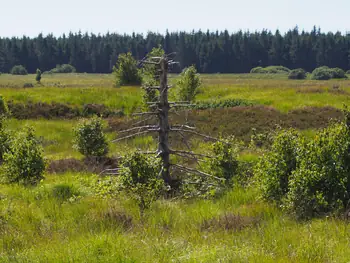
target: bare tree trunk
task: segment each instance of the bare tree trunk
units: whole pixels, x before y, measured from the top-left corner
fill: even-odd
[[[160,92],[158,108],[159,122],[159,133],[158,148],[158,152],[162,160],[163,169],[162,172],[162,176],[166,184],[171,184],[170,169],[170,160],[169,137],[169,133],[170,129],[168,116],[170,107],[168,100],[168,83],[167,79],[168,65],[168,59],[165,57],[163,57],[160,62],[161,71],[159,92]]]

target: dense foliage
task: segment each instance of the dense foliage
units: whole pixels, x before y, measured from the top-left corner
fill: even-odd
[[[45,161],[43,155],[43,149],[36,138],[33,129],[27,126],[24,130],[19,132],[14,139],[10,141],[9,150],[5,152],[3,157],[4,161],[3,166],[3,175],[8,183],[20,183],[26,185],[31,185],[36,184],[43,178],[43,174],[45,170]]]
[[[238,149],[239,151],[238,145],[234,138],[234,137],[218,141],[212,144],[212,148],[213,158],[209,158],[209,167],[210,167],[209,171],[216,177],[221,178],[225,180],[226,184],[230,184],[234,178],[237,174],[238,166]]]
[[[301,31],[295,28],[283,34],[278,31],[273,33],[266,30],[258,32],[245,32],[239,31],[231,34],[227,31],[219,32],[168,32],[163,35],[151,32],[145,35],[137,34],[126,35],[116,34],[97,35],[93,34],[72,33],[58,37],[51,35],[45,36],[41,34],[33,38],[24,37],[20,38],[0,38],[0,72],[9,72],[13,66],[21,64],[27,68],[30,73],[34,73],[37,68],[47,72],[58,64],[69,64],[75,67],[78,72],[97,73],[110,73],[117,60],[119,54],[130,51],[138,61],[155,47],[162,46],[166,53],[177,52],[176,60],[180,62],[180,70],[194,64],[200,73],[236,73],[249,72],[252,68],[260,66],[265,67],[271,65],[280,65],[290,68],[302,68],[310,72],[315,68],[324,65],[346,69],[350,69],[350,62],[348,57],[350,46],[350,34],[343,35],[339,32],[333,33],[325,33],[315,27],[309,32]]]
[[[74,147],[82,154],[87,157],[101,157],[105,156],[108,152],[108,145],[107,140],[103,131],[103,125],[100,119],[95,117],[89,120],[83,120],[75,127],[74,132],[75,137],[74,140]]]
[[[330,68],[326,66],[321,66],[323,67],[316,68],[312,73],[311,78],[317,80],[328,80],[334,78],[347,78],[347,76],[345,74],[344,70],[343,70],[339,68]]]
[[[113,71],[115,75],[116,81],[115,83],[117,87],[128,85],[137,85],[141,84],[141,80],[142,80],[139,69],[138,69],[137,65],[137,61],[133,58],[131,53],[130,52],[125,54],[121,54],[118,56],[118,60],[115,67],[114,66]]]
[[[306,77],[306,73],[304,69],[298,68],[300,69],[295,69],[291,70],[288,76],[289,79],[305,79]]]
[[[156,65],[152,64],[145,64],[142,69],[141,72],[142,79],[143,93],[143,97],[142,95],[144,109],[148,110],[150,106],[149,106],[148,102],[154,102],[158,100],[158,93],[156,89],[153,89],[149,87],[155,86],[159,86],[159,79]],[[152,57],[159,57],[163,56],[165,52],[164,51],[161,47],[157,47],[159,48],[153,48],[150,53],[149,52],[146,57],[149,61]]]
[[[37,69],[36,71],[36,75],[35,79],[39,84],[41,80],[42,75],[41,77],[42,74],[40,69]]]
[[[180,101],[194,101],[202,82],[200,77],[195,67],[191,65],[191,67],[184,69],[182,73],[180,75],[176,83],[178,99]]]
[[[290,179],[292,172],[296,169],[296,165],[298,138],[297,132],[293,130],[288,130],[284,131],[281,131],[276,134],[270,152],[262,156],[255,169],[255,175],[257,176],[262,195],[264,199],[280,202],[284,196],[288,193]]]
[[[165,189],[164,182],[161,176],[160,171],[161,169],[160,160],[154,157],[148,157],[138,152],[133,153],[128,155],[123,159],[119,176],[120,180],[119,182],[122,190],[130,194],[136,201],[140,209],[141,213],[146,209],[160,196],[161,192]]]
[[[9,114],[9,110],[8,105],[5,99],[1,94],[0,97],[0,120],[2,125],[3,116],[4,117],[5,117]]]
[[[27,75],[28,73],[25,67],[21,65],[16,65],[13,67],[12,68],[10,72],[13,75]]]
[[[261,158],[255,169],[255,174],[259,183],[262,195],[264,199],[275,201],[298,218],[308,218],[327,214],[333,212],[339,212],[348,209],[350,198],[350,134],[349,127],[344,123],[338,123],[330,126],[319,132],[313,139],[309,140],[300,137],[295,131],[291,130],[282,132],[277,135],[270,151]]]

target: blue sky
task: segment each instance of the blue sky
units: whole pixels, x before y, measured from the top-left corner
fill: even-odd
[[[1,2],[0,27],[0,37],[6,37],[27,35],[28,36],[35,36],[41,33],[59,35],[64,33],[80,31],[84,32],[103,33],[110,32],[127,33],[137,32],[144,33],[151,31],[163,33],[167,30],[172,31],[190,31],[194,29],[226,30],[233,32],[241,29],[253,31],[265,28],[274,31],[278,29],[284,32],[298,25],[299,29],[311,30],[314,25],[321,27],[322,31],[340,31],[344,33],[350,30],[350,0],[334,0],[330,1],[320,0],[216,0],[212,1],[204,0],[178,0],[174,1],[154,0],[122,0],[61,0],[57,1],[37,0],[14,0]]]

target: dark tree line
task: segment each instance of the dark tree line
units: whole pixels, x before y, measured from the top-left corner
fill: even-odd
[[[119,54],[130,51],[137,59],[141,59],[154,47],[161,45],[167,53],[177,52],[176,60],[180,62],[181,68],[194,64],[201,73],[236,73],[249,72],[251,68],[258,66],[281,65],[291,68],[303,68],[309,72],[319,66],[339,67],[345,70],[350,69],[350,34],[332,33],[324,33],[319,29],[314,28],[311,32],[301,32],[296,28],[283,34],[278,31],[274,33],[266,30],[252,33],[239,31],[230,35],[229,31],[219,32],[204,32],[200,31],[167,33],[163,35],[149,32],[146,36],[140,34],[124,35],[107,33],[106,35],[84,34],[80,33],[65,35],[58,37],[51,35],[44,36],[41,34],[34,38],[23,37],[19,38],[0,38],[0,72],[9,72],[12,67],[19,64],[25,66],[30,73],[34,73],[38,67],[43,71],[47,71],[53,68],[58,64],[72,64],[78,72],[97,73],[107,73],[111,72]]]

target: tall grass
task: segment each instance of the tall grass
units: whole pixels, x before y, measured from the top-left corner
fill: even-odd
[[[2,262],[346,262],[350,255],[348,248],[350,235],[346,222],[331,218],[306,222],[296,222],[280,212],[273,206],[256,200],[256,192],[253,188],[247,189],[236,188],[215,201],[206,200],[182,201],[159,200],[140,220],[136,205],[126,197],[122,196],[116,200],[106,200],[95,197],[88,183],[95,180],[94,175],[82,174],[66,174],[58,176],[50,176],[36,188],[29,189],[18,186],[0,186],[2,196],[0,204],[1,210],[0,233],[1,231],[0,256]],[[203,229],[203,221],[221,217],[230,214],[246,218],[255,218],[257,223],[238,228],[239,221],[232,223],[232,229],[227,229],[219,223],[210,229]],[[53,189],[62,184],[72,187],[79,195],[64,201],[53,194]]]

